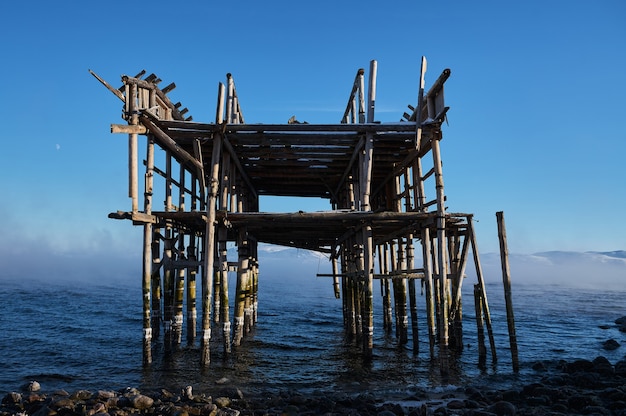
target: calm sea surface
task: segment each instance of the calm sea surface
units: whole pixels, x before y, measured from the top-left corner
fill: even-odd
[[[450,379],[442,379],[437,365],[430,362],[428,350],[423,297],[419,299],[420,355],[414,356],[409,346],[398,347],[394,335],[385,335],[382,330],[380,309],[381,299],[376,289],[375,357],[371,365],[363,365],[357,347],[343,340],[341,301],[334,298],[331,281],[326,278],[296,278],[289,280],[260,275],[258,323],[253,333],[228,357],[222,355],[220,341],[214,340],[211,366],[207,369],[200,369],[198,342],[189,347],[186,342],[168,359],[163,359],[162,346],[154,347],[155,363],[149,368],[142,368],[141,294],[139,283],[114,284],[0,279],[0,396],[16,389],[31,380],[38,380],[44,391],[90,389],[120,389],[130,386],[142,389],[163,388],[178,391],[186,385],[192,385],[195,392],[211,391],[216,381],[225,377],[248,394],[270,391],[410,392],[414,388],[441,389],[470,383],[495,386],[523,383],[533,376],[532,364],[543,360],[606,357],[614,364],[626,355],[626,333],[619,332],[613,323],[616,318],[626,315],[625,291],[593,291],[552,286],[513,285],[513,296],[521,371],[516,376],[512,371],[502,285],[492,283],[487,287],[499,363],[492,365],[488,354],[488,368],[481,372],[477,366],[476,329],[472,295],[465,293],[464,344],[469,345],[453,363]],[[614,351],[603,351],[601,343],[612,338],[624,345]],[[472,289],[473,281],[465,283],[466,292]]]

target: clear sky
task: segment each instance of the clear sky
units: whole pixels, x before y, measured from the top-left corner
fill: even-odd
[[[147,2],[3,2],[0,6],[1,97],[2,147],[0,154],[3,202],[0,206],[2,258],[43,260],[56,253],[72,256],[90,253],[117,265],[120,258],[141,256],[141,229],[107,218],[108,212],[131,209],[127,193],[126,136],[109,134],[110,123],[121,123],[121,102],[87,73],[90,68],[117,87],[122,74],[134,75],[144,68],[178,87],[168,95],[188,108],[195,121],[214,122],[217,83],[233,73],[246,122],[284,123],[293,115],[313,123],[339,123],[358,67],[368,68],[370,59],[378,60],[377,121],[398,121],[408,104],[416,104],[420,57],[428,57],[427,88],[446,67],[453,73],[446,84],[446,104],[450,106],[442,147],[448,210],[476,214],[479,250],[486,252],[498,251],[495,211],[504,211],[510,252],[525,253],[554,250],[605,251],[626,249],[626,75],[626,1],[451,1],[443,3],[415,1],[246,1],[230,2],[188,1],[180,3],[159,1]],[[324,204],[306,204],[293,208],[312,211],[327,208]],[[276,210],[271,201],[262,201],[264,210]]]

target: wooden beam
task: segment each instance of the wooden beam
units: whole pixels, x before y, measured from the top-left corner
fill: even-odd
[[[89,73],[93,76],[103,85],[123,102],[125,102],[126,101],[124,96],[119,90],[112,87],[112,86],[99,76],[93,71],[89,69]]]
[[[183,163],[187,163],[195,169],[203,170],[204,168],[202,164],[194,157],[182,148],[152,121],[148,115],[155,117],[145,110],[140,116],[140,121],[155,137],[161,145],[172,152],[177,158],[177,159]]]
[[[115,124],[111,124],[111,133],[118,134],[116,133],[129,134],[141,134],[143,135],[147,133],[146,127],[142,125],[127,125]]]

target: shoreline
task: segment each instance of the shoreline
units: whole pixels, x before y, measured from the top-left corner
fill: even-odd
[[[17,391],[5,394],[0,405],[0,416],[17,415],[51,416],[56,415],[107,416],[126,416],[135,414],[177,416],[300,415],[377,415],[381,416],[472,415],[566,415],[575,414],[626,415],[626,357],[613,365],[603,355],[592,360],[582,359],[570,361],[538,362],[532,367],[536,374],[535,380],[516,388],[496,389],[471,385],[447,391],[434,392],[427,389],[418,389],[413,392],[388,394],[362,392],[353,394],[330,391],[322,391],[306,394],[296,391],[263,394],[259,392],[249,396],[225,378],[208,393],[195,394],[190,386],[181,386],[181,391],[173,392],[162,389],[142,392],[135,388],[127,388],[120,391],[99,390],[95,391],[80,390],[70,393],[62,390],[44,394],[38,382],[34,381]]]

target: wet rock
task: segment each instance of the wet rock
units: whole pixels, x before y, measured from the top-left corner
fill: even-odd
[[[41,387],[39,382],[35,381],[31,381],[25,386],[25,390],[29,392],[37,392],[41,390]]]
[[[611,351],[616,349],[620,347],[621,345],[614,339],[610,339],[603,342],[602,347],[604,349],[608,351]]]
[[[456,410],[463,409],[466,407],[464,401],[456,399],[452,400],[447,403],[447,408],[450,409]]]
[[[223,408],[231,406],[232,400],[228,397],[221,396],[223,397],[218,397],[213,400],[214,404],[215,404],[219,407],[217,408]]]
[[[491,405],[487,410],[490,412],[495,414],[499,416],[515,416],[516,412],[516,407],[512,403],[505,401],[499,401]]]
[[[238,416],[240,415],[240,411],[234,409],[228,408],[221,408],[223,409],[218,409],[217,413],[216,411],[216,416]]]
[[[593,372],[604,375],[611,375],[615,372],[613,366],[606,357],[600,356],[593,360],[593,366],[594,364]]]
[[[150,397],[142,394],[139,394],[128,397],[129,401],[132,407],[139,410],[144,410],[150,408],[154,404],[154,400]]]
[[[93,395],[93,393],[89,391],[85,390],[78,390],[69,397],[72,399],[78,401],[83,401],[91,399]]]
[[[2,403],[3,404],[14,404],[21,403],[22,399],[22,395],[20,393],[14,392],[10,392],[3,398]]]
[[[626,377],[626,358],[625,360],[621,360],[616,363],[614,367],[615,374],[620,376],[622,377]]]
[[[73,410],[75,407],[75,401],[68,397],[61,397],[54,400],[52,401],[51,406],[52,408],[57,410],[62,409],[66,409]]]
[[[589,360],[583,359],[579,359],[565,364],[565,371],[570,374],[572,373],[585,372],[592,371],[593,367],[593,363]]]
[[[99,400],[108,400],[108,399],[116,397],[116,393],[112,391],[107,391],[99,390],[95,393],[94,397]]]

